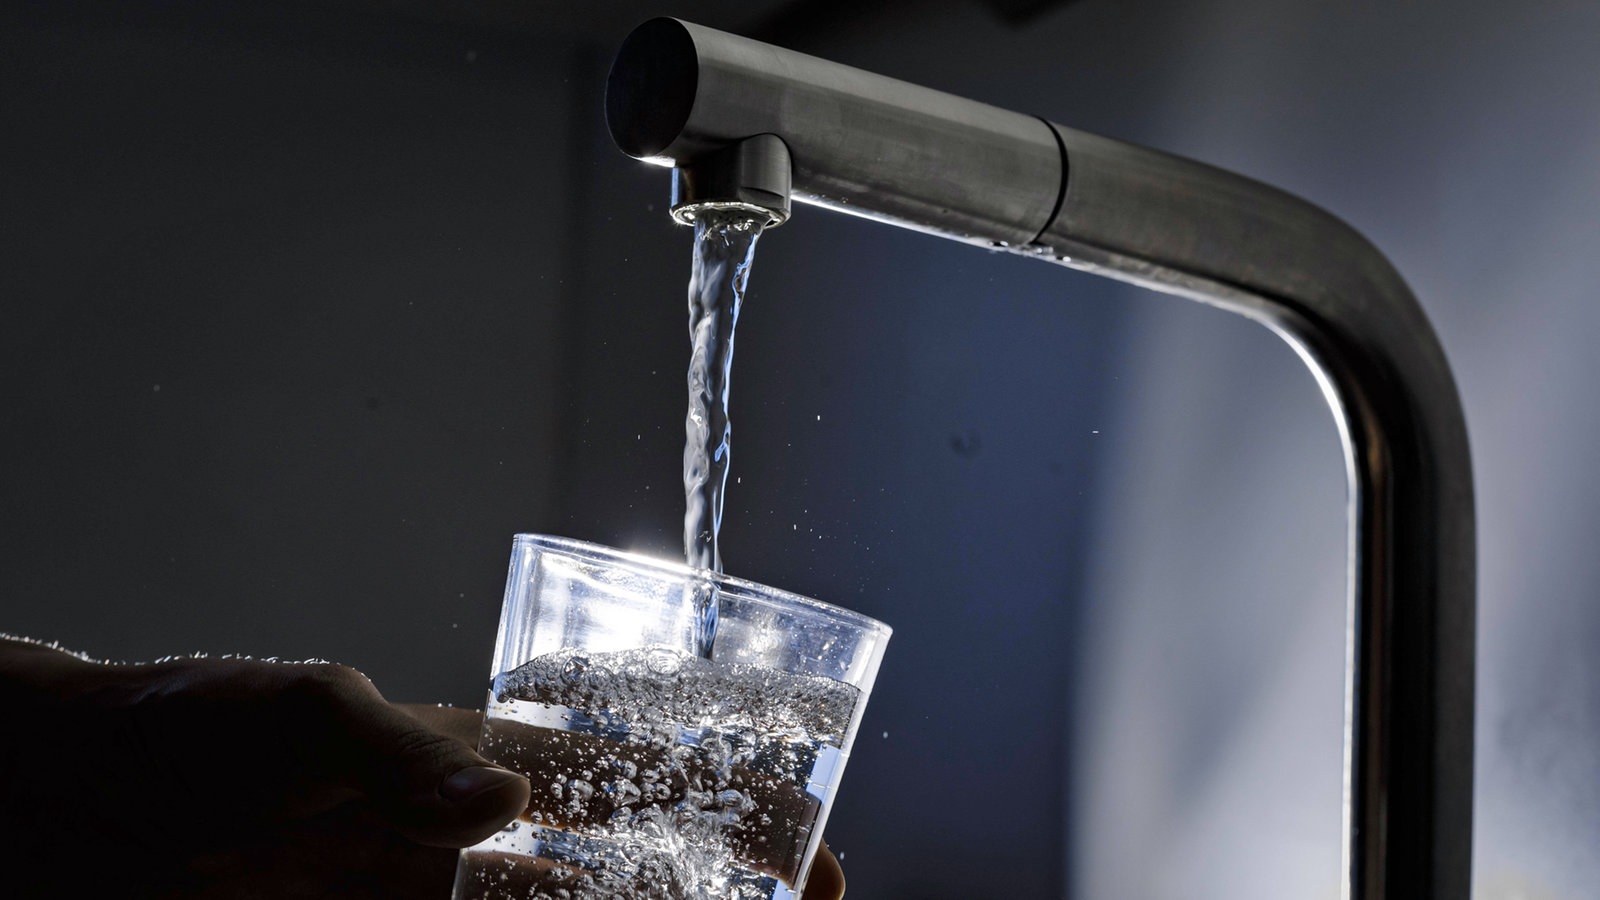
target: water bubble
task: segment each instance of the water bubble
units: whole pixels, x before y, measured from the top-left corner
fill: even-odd
[[[620,779],[607,785],[607,793],[611,795],[613,802],[620,806],[631,805],[639,800],[642,793],[640,788],[630,781]]]
[[[683,656],[667,648],[657,647],[645,651],[645,666],[650,673],[663,677],[672,677],[678,675],[682,668],[684,661]]]
[[[562,680],[570,683],[581,679],[590,664],[588,658],[582,655],[574,654],[565,661],[561,672]]]

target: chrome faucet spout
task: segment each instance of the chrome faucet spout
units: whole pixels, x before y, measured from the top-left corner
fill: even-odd
[[[760,134],[777,135],[793,158],[792,184],[794,199],[987,246],[992,242],[1025,245],[1046,227],[1061,195],[1063,157],[1057,138],[1042,120],[673,19],[657,19],[644,23],[625,39],[610,75],[607,90],[607,118],[614,141],[629,155],[660,165],[695,166],[726,146]]]
[[[656,18],[625,39],[608,82],[607,118],[618,147],[634,157],[677,168],[675,193],[725,200],[743,187],[749,154],[775,143],[788,154],[793,199],[979,245],[1002,248],[1210,303],[1262,322],[1289,341],[1317,375],[1340,426],[1350,484],[1349,587],[1346,696],[1344,897],[1359,900],[1467,900],[1471,878],[1475,598],[1474,519],[1470,456],[1460,399],[1442,349],[1420,305],[1390,263],[1356,231],[1310,203],[1252,180],[1204,165],[677,20]],[[770,158],[749,172],[777,172]]]

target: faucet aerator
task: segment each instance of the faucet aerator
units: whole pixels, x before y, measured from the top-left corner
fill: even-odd
[[[693,225],[701,209],[746,210],[754,218],[767,217],[766,227],[776,227],[789,219],[791,206],[792,163],[788,147],[780,137],[769,133],[747,138],[674,168],[672,178],[671,217],[680,224]]]

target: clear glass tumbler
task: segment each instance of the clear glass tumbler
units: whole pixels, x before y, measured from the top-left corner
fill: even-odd
[[[746,900],[799,897],[891,630],[875,620],[801,596],[730,577],[562,538],[520,534],[515,539],[479,752],[529,777],[533,787],[529,810],[499,833],[462,852],[455,885],[455,900],[500,898]],[[709,590],[717,596],[717,625],[709,659],[697,653],[700,614]]]

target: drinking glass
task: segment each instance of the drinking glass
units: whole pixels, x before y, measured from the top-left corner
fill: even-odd
[[[565,900],[786,900],[800,896],[891,629],[879,621],[811,599],[720,574],[563,538],[521,534],[515,538],[479,752],[530,779],[533,799],[522,817],[462,854],[455,885],[455,900],[544,897]],[[708,656],[698,652],[710,622],[716,623]]]

